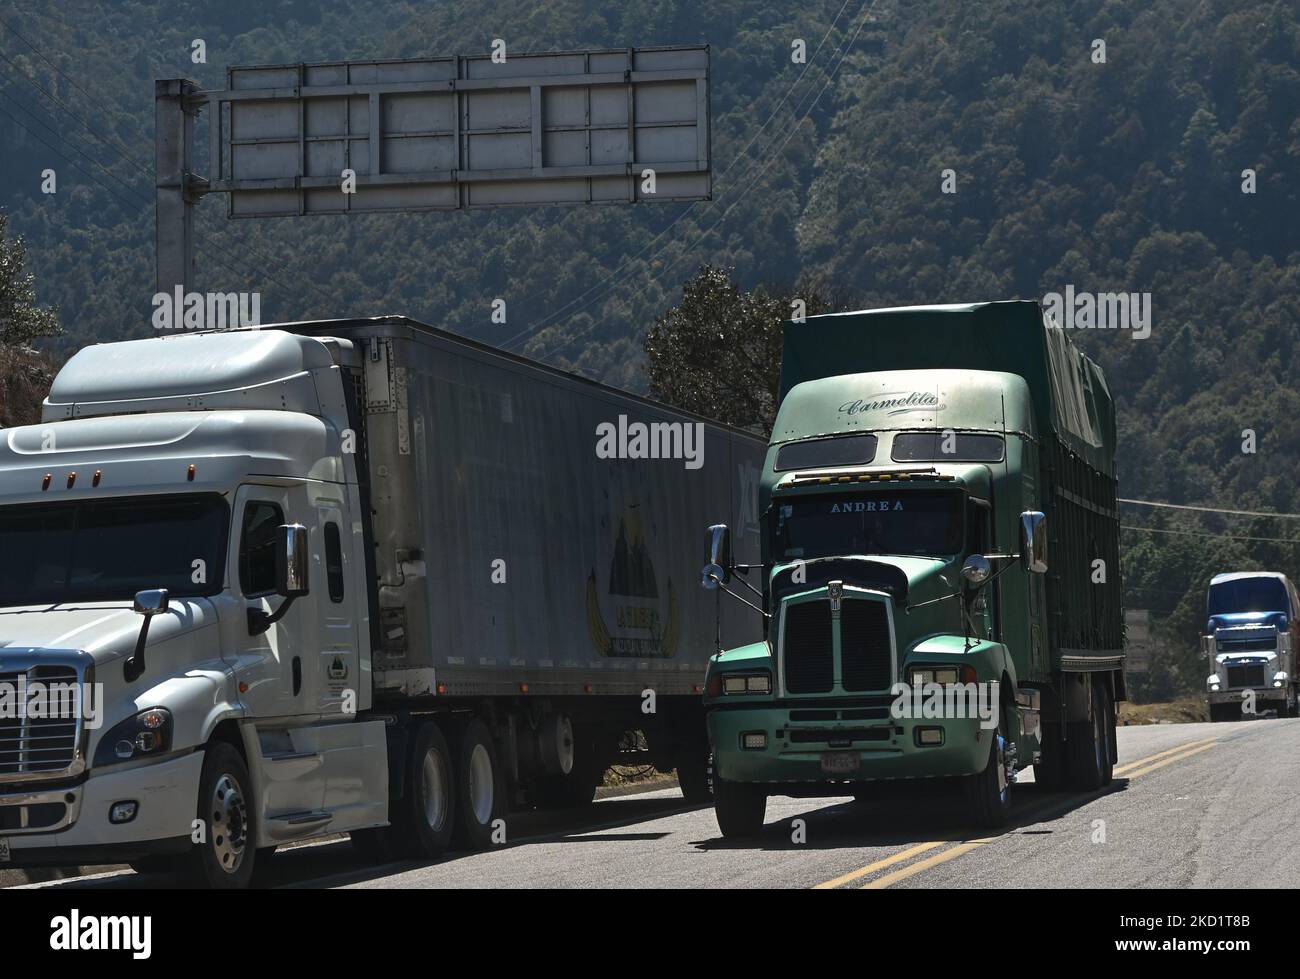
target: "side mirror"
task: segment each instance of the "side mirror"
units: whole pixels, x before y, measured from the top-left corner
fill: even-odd
[[[702,585],[707,589],[716,589],[720,583],[725,584],[730,581],[733,565],[731,543],[729,529],[724,523],[708,527],[709,541],[709,554],[708,563],[702,571]]]
[[[1026,511],[1021,514],[1021,565],[1027,572],[1041,574],[1047,572],[1047,534],[1045,524],[1045,514],[1037,511]]]
[[[287,598],[295,598],[309,594],[309,581],[308,568],[309,556],[308,529],[302,524],[280,525],[276,548],[277,592]]]
[[[989,578],[991,574],[991,563],[985,556],[978,554],[972,554],[966,558],[960,572],[963,579],[972,589],[976,589],[983,585]]]
[[[169,591],[164,588],[138,591],[134,597],[133,610],[144,617],[132,656],[125,660],[123,666],[125,680],[129,683],[134,682],[145,670],[145,647],[152,617],[169,610]]]
[[[135,594],[133,608],[135,612],[148,618],[167,611],[169,607],[169,593],[167,589],[141,590]]]

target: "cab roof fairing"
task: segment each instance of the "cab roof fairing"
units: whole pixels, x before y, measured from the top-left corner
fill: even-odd
[[[7,429],[0,445],[0,499],[7,503],[161,492],[229,491],[252,476],[344,482],[339,432],[328,421],[312,415],[261,409],[248,411],[173,412],[84,418]],[[44,474],[51,475],[49,490],[41,490]],[[67,475],[76,472],[75,486],[67,488]],[[195,464],[195,479],[188,479],[188,465]],[[98,487],[92,483],[96,469],[102,474]]]

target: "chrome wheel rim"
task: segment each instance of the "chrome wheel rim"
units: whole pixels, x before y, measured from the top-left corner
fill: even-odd
[[[431,749],[425,755],[422,767],[421,792],[425,820],[430,829],[436,832],[441,830],[445,826],[448,815],[449,797],[447,786],[447,772],[445,760],[439,752]]]
[[[487,746],[477,743],[471,752],[468,769],[469,777],[468,784],[470,807],[479,825],[487,825],[493,812],[494,792],[492,762]]]
[[[243,863],[247,848],[247,806],[240,784],[233,775],[226,773],[218,778],[214,786],[210,807],[211,813],[210,838],[212,850],[218,864],[225,873],[235,874]]]
[[[1009,784],[1006,773],[1006,740],[999,732],[996,736],[996,762],[999,798],[1005,801]]]

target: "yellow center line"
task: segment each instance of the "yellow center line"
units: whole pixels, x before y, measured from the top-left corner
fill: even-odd
[[[1183,743],[1174,747],[1114,768],[1113,775],[1119,775],[1169,755],[1181,752],[1190,748],[1213,743],[1216,739],[1212,737],[1201,740]]]
[[[1165,758],[1135,771],[1128,772],[1125,777],[1132,779],[1160,768],[1168,764],[1182,760],[1212,748],[1215,744],[1211,742],[1191,749],[1181,754]]]
[[[829,881],[816,885],[813,889],[833,889],[874,872],[903,861],[924,852],[954,841],[948,840],[939,840],[922,843]]]
[[[926,841],[823,883],[815,885],[813,889],[834,889],[939,847],[952,845],[947,849],[868,883],[861,889],[876,889],[885,887],[1009,835],[1003,835],[962,842],[953,839]],[[1217,738],[1211,737],[1176,746],[1115,768],[1113,774],[1131,779],[1209,749],[1216,743]],[[1020,828],[1035,824],[1042,817],[1061,807],[1058,802],[1039,807],[1016,817]]]
[[[992,841],[992,839],[983,839],[958,845],[906,867],[867,883],[860,889],[880,889],[885,888],[896,882],[928,869],[939,864],[955,858]]]

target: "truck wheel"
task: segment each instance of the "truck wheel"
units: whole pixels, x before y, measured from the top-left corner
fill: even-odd
[[[962,784],[968,810],[977,826],[988,829],[996,829],[1005,825],[1009,817],[1011,808],[1010,785],[1006,770],[1009,723],[1008,713],[1004,705],[997,729],[993,729],[988,760],[983,771],[964,777]]]
[[[715,776],[713,798],[717,822],[724,838],[744,838],[756,835],[763,829],[767,797],[766,793],[760,785],[727,781]]]
[[[1060,736],[1060,725],[1053,723],[1043,723],[1041,729],[1041,760],[1033,765],[1034,777],[1034,784],[1044,790],[1053,791],[1061,788],[1065,779],[1065,745]]]
[[[713,793],[710,780],[712,769],[712,756],[707,746],[693,745],[679,748],[675,761],[679,787],[685,800],[690,803],[707,804],[713,800]]]
[[[533,799],[538,808],[553,809],[569,809],[586,807],[593,803],[597,789],[602,783],[605,770],[595,742],[580,731],[575,735],[573,768],[568,774],[544,775],[533,784]]]
[[[392,821],[399,834],[399,846],[406,853],[416,857],[434,858],[442,854],[450,845],[455,819],[455,794],[451,751],[436,721],[425,721],[417,730],[409,763],[406,792]]]
[[[464,727],[457,745],[455,775],[456,816],[453,840],[458,847],[477,850],[486,849],[492,842],[493,822],[504,815],[506,805],[504,781],[495,747],[486,724],[475,717]]]
[[[1099,680],[1093,680],[1089,687],[1091,699],[1091,719],[1070,723],[1066,748],[1071,788],[1084,791],[1093,791],[1110,783],[1113,771],[1108,723],[1109,709],[1109,693]]]
[[[197,802],[197,817],[205,826],[205,840],[186,855],[188,875],[194,885],[216,889],[246,888],[252,878],[256,857],[252,799],[247,792],[251,782],[244,760],[231,745],[220,741],[209,744],[205,750]]]

